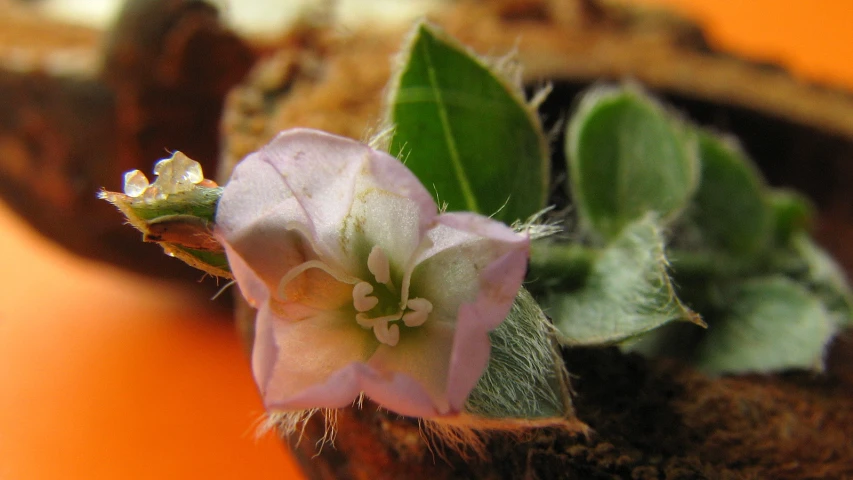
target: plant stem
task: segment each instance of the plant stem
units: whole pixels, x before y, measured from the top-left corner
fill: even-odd
[[[667,258],[672,274],[677,283],[685,283],[704,282],[712,279],[719,280],[741,278],[770,273],[794,275],[802,274],[807,267],[801,259],[785,250],[778,250],[765,254],[748,257],[734,256],[723,252],[667,250]],[[579,244],[555,242],[548,240],[532,241],[528,277],[534,284],[533,288],[542,288],[562,290],[573,290],[583,285],[602,249]]]

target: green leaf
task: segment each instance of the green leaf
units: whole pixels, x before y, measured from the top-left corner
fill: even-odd
[[[722,248],[731,253],[741,255],[752,255],[765,249],[771,240],[773,224],[772,210],[765,199],[763,182],[758,172],[746,155],[732,139],[717,137],[707,132],[699,132],[699,147],[701,162],[701,182],[694,200],[695,210],[691,218],[697,223],[703,241],[713,247]]]
[[[825,347],[835,332],[834,322],[820,300],[804,287],[791,280],[781,276],[749,280],[734,287],[734,291],[726,296],[728,304],[725,313],[712,323],[696,354],[696,364],[702,369],[710,373],[768,372],[794,368],[817,369],[822,368]]]
[[[792,239],[792,246],[797,254],[805,263],[807,267],[806,273],[799,280],[805,284],[813,294],[819,298],[832,316],[836,326],[853,326],[853,294],[842,269],[825,251],[815,244],[807,234],[801,233]]]
[[[568,416],[572,411],[567,378],[564,365],[547,319],[539,306],[530,294],[523,287],[519,292],[507,318],[490,336],[492,350],[488,366],[467,400],[466,411],[479,417],[499,419],[511,418],[528,420]]]
[[[565,146],[570,174],[570,188],[583,222],[606,238],[616,237],[626,225],[645,216],[648,212],[655,212],[664,220],[670,219],[685,207],[698,184],[699,168],[695,135],[681,125],[659,105],[636,88],[599,87],[585,93],[569,124]]]
[[[797,192],[776,188],[767,193],[766,198],[771,207],[773,214],[773,233],[775,241],[778,246],[787,246],[792,242],[794,237],[799,233],[807,231],[814,213],[814,208],[810,201],[802,195]]]
[[[507,223],[526,218],[545,207],[550,169],[547,143],[534,109],[525,103],[523,92],[517,82],[511,82],[459,44],[429,24],[421,23],[415,29],[391,84],[386,122],[395,126],[388,151],[403,160],[427,187],[434,190],[439,203],[445,203],[450,211],[473,211],[494,217]]]
[[[615,343],[631,338],[672,321],[683,320],[703,325],[700,317],[680,303],[676,296],[668,275],[661,232],[650,215],[627,226],[619,236],[599,254],[583,287],[573,292],[552,292],[546,297],[545,306],[565,344],[572,345],[595,345]]]

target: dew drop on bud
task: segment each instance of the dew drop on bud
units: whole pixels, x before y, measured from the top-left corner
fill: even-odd
[[[200,164],[180,152],[175,152],[171,158],[161,160],[156,163],[154,167],[154,173],[158,176],[153,185],[157,186],[164,195],[167,195],[192,190],[194,186],[204,180],[203,172]]]
[[[138,197],[142,195],[149,186],[149,182],[144,173],[139,170],[134,170],[124,173],[124,183],[123,190],[125,194],[131,197]]]
[[[147,203],[151,203],[155,201],[164,199],[165,196],[156,185],[151,185],[145,190],[142,196],[143,201]]]
[[[204,180],[204,177],[201,165],[180,152],[177,152],[173,158],[174,166],[174,172],[179,175],[178,181],[184,183],[197,184]]]

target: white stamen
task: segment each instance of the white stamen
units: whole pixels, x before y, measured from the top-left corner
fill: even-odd
[[[399,327],[396,325],[389,325],[389,322],[401,320],[402,312],[395,313],[397,314],[383,316],[375,318],[368,318],[367,313],[360,313],[356,315],[356,320],[359,325],[364,328],[372,328],[377,340],[382,343],[394,346],[399,342]]]
[[[372,249],[368,257],[367,264],[369,271],[375,276],[377,283],[386,284],[390,282],[390,263],[384,251],[377,245],[372,248]]]
[[[356,316],[356,321],[361,327],[366,328],[372,328],[374,324],[376,319],[369,318],[366,313],[358,313]]]
[[[374,324],[373,329],[374,333],[379,341],[390,346],[395,346],[399,341],[400,334],[398,325],[394,324],[389,327],[388,320],[384,321],[378,321]]]
[[[369,296],[369,294],[373,292],[374,288],[369,282],[361,282],[356,284],[352,292],[353,302],[354,306],[358,312],[366,312],[374,308],[379,303],[379,299],[374,296]]]
[[[417,327],[423,325],[427,319],[429,314],[433,309],[433,305],[428,300],[421,298],[408,299],[407,306],[411,310],[403,315],[402,319],[405,325],[409,327]]]

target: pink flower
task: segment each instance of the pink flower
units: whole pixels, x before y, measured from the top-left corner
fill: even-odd
[[[225,247],[231,269],[243,295],[258,310],[252,369],[268,410],[338,408],[351,404],[361,392],[381,405],[405,416],[434,417],[459,413],[487,364],[491,350],[488,334],[505,319],[525,273],[530,241],[503,224],[473,213],[438,213],[436,205],[420,181],[396,158],[349,139],[305,128],[281,132],[271,143],[241,162],[224,190],[216,215],[217,235]]]

